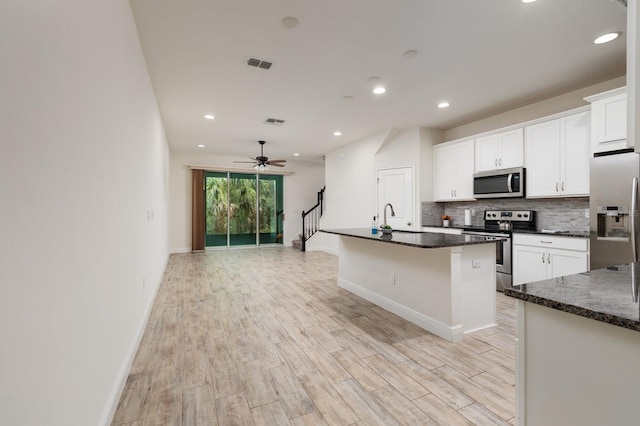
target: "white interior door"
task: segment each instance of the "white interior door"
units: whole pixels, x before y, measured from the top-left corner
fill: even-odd
[[[391,210],[387,207],[387,222],[392,228],[409,230],[414,229],[415,218],[414,217],[415,208],[413,178],[413,167],[402,167],[404,168],[384,169],[378,170],[377,175],[377,192],[379,224],[383,224],[384,211],[384,207],[388,202],[392,205],[395,212],[395,216],[391,216]]]

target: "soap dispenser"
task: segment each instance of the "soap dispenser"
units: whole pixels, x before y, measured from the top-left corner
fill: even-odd
[[[371,228],[371,233],[375,235],[376,234],[378,233],[378,230],[376,216],[373,216],[373,218]]]

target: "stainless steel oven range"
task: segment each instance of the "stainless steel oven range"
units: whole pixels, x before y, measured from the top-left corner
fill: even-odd
[[[533,231],[536,229],[535,216],[535,211],[531,210],[488,210],[484,212],[484,221],[482,225],[474,226],[465,226],[463,230],[463,234],[470,235],[478,235],[492,237],[500,241],[496,243],[496,274],[497,278],[496,287],[497,291],[503,291],[505,287],[510,287],[512,283],[512,235],[513,231]]]

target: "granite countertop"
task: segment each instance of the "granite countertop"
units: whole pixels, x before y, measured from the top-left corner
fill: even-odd
[[[520,229],[511,231],[514,233],[529,234],[535,234],[555,236],[559,236],[579,238],[589,238],[590,234],[588,230],[584,231],[579,231],[575,230],[558,232],[544,232],[540,229],[536,230],[518,230]],[[464,230],[464,228],[468,228],[468,226],[454,224],[447,227],[450,228]],[[446,228],[441,225],[422,225],[423,227],[438,228]]]
[[[351,229],[339,229],[321,230],[321,232],[364,239],[385,243],[390,243],[421,248],[443,248],[468,245],[492,243],[497,239],[494,237],[486,237],[467,235],[458,235],[428,232],[410,231],[394,230],[392,234],[388,235],[383,235],[380,230],[376,235],[371,233],[371,229],[359,228]]]
[[[640,262],[596,270],[588,272],[511,287],[504,290],[505,295],[533,303],[636,331],[640,331],[640,306],[638,300],[638,290],[640,283]]]
[[[589,231],[573,231],[551,232],[542,232],[542,230],[529,231],[523,230],[515,230],[514,233],[529,234],[534,234],[554,236],[568,237],[581,238],[589,238],[590,234]]]

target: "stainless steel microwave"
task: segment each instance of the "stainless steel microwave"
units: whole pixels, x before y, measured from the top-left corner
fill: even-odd
[[[474,174],[473,178],[474,198],[497,198],[518,197],[523,198],[525,195],[525,168],[515,168],[485,171]]]

